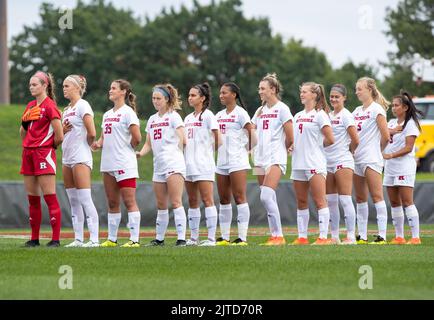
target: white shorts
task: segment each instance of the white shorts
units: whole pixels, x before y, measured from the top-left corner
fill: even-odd
[[[217,167],[216,169],[216,173],[223,176],[228,176],[232,173],[240,171],[250,170],[251,169],[250,165],[246,166],[233,167],[229,169],[221,169]]]
[[[215,180],[215,174],[207,174],[203,175],[196,175],[186,176],[185,181],[188,182],[193,182],[193,183],[201,181],[207,181],[214,182]]]
[[[272,164],[264,167],[262,166],[255,166],[253,169],[253,174],[257,176],[265,176],[272,166],[278,166],[280,169],[282,173],[282,175],[285,175],[287,170],[287,165],[277,164]]]
[[[63,163],[63,166],[67,167],[72,169],[72,168],[76,166],[76,165],[83,164],[90,168],[92,171],[93,167],[93,161],[91,160],[89,161],[82,162],[71,164]]]
[[[108,172],[104,172],[115,178],[117,182],[123,181],[124,180],[135,179],[139,178],[138,171],[135,167],[134,169],[126,169]]]
[[[350,161],[344,161],[330,165],[327,166],[327,172],[332,174],[336,174],[336,172],[342,169],[350,169],[354,171],[355,169],[354,161],[348,160]]]
[[[401,186],[414,188],[416,177],[415,173],[414,175],[396,176],[390,176],[386,175],[384,176],[383,185],[387,187],[394,187]]]
[[[308,182],[316,175],[320,175],[324,177],[326,180],[327,174],[328,173],[324,170],[292,170],[292,171],[290,179],[292,180],[299,181]]]
[[[382,165],[375,163],[364,163],[362,164],[355,164],[355,166],[354,173],[357,175],[361,177],[365,177],[367,168],[370,168],[380,174],[384,173],[383,172],[383,165]]]
[[[152,181],[158,183],[166,183],[169,177],[175,174],[180,174],[185,180],[186,175],[184,170],[172,170],[174,171],[169,171],[168,173],[161,175],[155,174],[154,172],[153,176]]]

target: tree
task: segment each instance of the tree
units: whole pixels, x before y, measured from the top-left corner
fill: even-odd
[[[434,56],[434,0],[402,0],[395,10],[387,9],[386,21],[389,27],[386,33],[398,46],[397,58],[402,58],[410,55],[419,54],[426,59],[432,59]]]
[[[73,29],[59,29],[58,22],[62,14],[59,8],[47,3],[41,5],[40,13],[42,22],[34,26],[24,28],[24,32],[13,38],[10,51],[11,68],[12,98],[15,102],[23,103],[31,98],[28,92],[28,81],[31,75],[37,70],[52,72],[56,78],[57,94],[59,105],[65,105],[61,88],[64,77],[72,73],[85,75],[88,81],[88,94],[86,98],[92,101],[94,108],[98,110],[104,110],[108,104],[106,93],[111,81],[119,77],[127,77],[130,71],[125,69],[125,64],[119,56],[128,48],[127,38],[129,34],[140,30],[140,23],[133,16],[131,11],[118,10],[111,3],[107,4],[102,0],[92,0],[88,5],[79,0],[73,12]]]

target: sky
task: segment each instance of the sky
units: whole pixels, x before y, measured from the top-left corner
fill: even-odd
[[[285,39],[293,38],[302,40],[305,45],[315,47],[326,54],[333,67],[337,68],[350,60],[356,63],[367,63],[378,68],[380,77],[387,72],[381,68],[379,61],[387,61],[387,52],[396,51],[396,47],[383,32],[388,29],[384,20],[387,6],[395,9],[400,0],[311,0],[307,1],[295,0],[243,0],[243,11],[248,18],[259,17],[265,17],[269,18],[273,32],[281,34]],[[38,11],[43,0],[8,0],[8,39],[22,32],[24,25],[32,25],[40,21]],[[170,7],[179,8],[181,4],[191,7],[193,0],[110,0],[117,7],[131,9],[137,17],[154,17],[160,13],[163,7]],[[66,8],[74,8],[77,0],[44,0]],[[202,4],[207,4],[211,0],[198,0]]]

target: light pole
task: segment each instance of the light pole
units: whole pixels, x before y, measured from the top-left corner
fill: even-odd
[[[7,40],[7,0],[0,0],[0,104],[10,104],[10,97],[9,74],[9,68],[8,64],[9,58]]]

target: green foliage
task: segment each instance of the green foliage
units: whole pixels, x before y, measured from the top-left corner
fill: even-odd
[[[434,0],[401,0],[395,10],[389,8],[387,13],[386,20],[389,27],[386,34],[392,38],[398,47],[397,57],[400,58],[411,56],[415,54],[419,54],[426,59],[432,59],[434,56]]]
[[[106,95],[110,81],[119,78],[125,78],[131,82],[138,97],[138,107],[140,114],[147,117],[155,112],[151,102],[151,89],[156,83],[170,82],[178,88],[184,99],[184,114],[192,112],[185,102],[191,86],[207,80],[213,88],[213,112],[221,108],[218,97],[220,87],[224,82],[233,81],[239,85],[250,114],[253,115],[260,103],[257,91],[258,83],[267,73],[276,72],[284,86],[283,100],[290,105],[293,112],[300,111],[298,88],[301,83],[307,81],[325,82],[330,79],[341,83],[331,75],[335,73],[325,55],[316,49],[304,46],[302,41],[292,39],[286,42],[278,35],[273,35],[268,18],[247,19],[243,14],[240,0],[227,0],[204,5],[194,2],[192,9],[164,10],[154,19],[146,19],[144,23],[133,17],[132,12],[118,9],[103,0],[92,0],[89,4],[79,1],[73,12],[73,30],[60,30],[57,24],[60,17],[59,8],[51,4],[42,4],[40,12],[42,22],[33,26],[27,26],[21,34],[13,38],[10,52],[11,66],[12,100],[21,104],[30,100],[27,85],[29,77],[38,69],[52,72],[57,78],[59,105],[64,106],[67,102],[62,97],[61,87],[63,78],[72,73],[84,74],[88,80],[88,93],[86,97],[95,110],[104,111],[109,104]],[[364,75],[370,72],[369,66],[353,66]],[[348,87],[353,87],[354,83],[347,82]],[[348,75],[348,81],[353,79]]]

